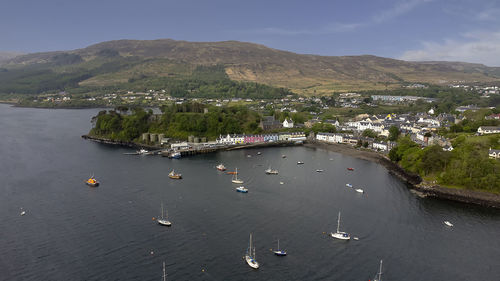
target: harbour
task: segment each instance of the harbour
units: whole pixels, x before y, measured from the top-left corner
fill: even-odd
[[[135,148],[104,145],[82,139],[80,135],[89,129],[89,117],[95,114],[95,110],[48,110],[16,108],[1,105],[0,122],[4,139],[0,146],[2,157],[0,168],[8,176],[1,187],[0,208],[2,235],[0,248],[5,258],[0,260],[0,280],[160,280],[164,261],[169,280],[367,280],[373,278],[383,260],[383,280],[489,280],[500,273],[496,262],[500,247],[497,237],[500,230],[500,215],[497,210],[419,197],[410,192],[404,183],[379,164],[330,151],[302,146],[241,149],[200,154],[178,160],[161,157],[133,157],[123,154],[133,152]],[[229,172],[238,169],[238,176],[249,190],[247,194],[235,192],[231,176],[215,168],[222,162]],[[244,260],[251,232],[260,269],[251,269]],[[341,214],[340,230],[360,239],[342,242],[327,235],[337,229],[339,210]],[[158,216],[161,204],[168,210],[168,219],[173,222],[172,227],[162,227],[150,218]],[[276,248],[278,238],[287,251],[287,257],[277,257],[270,249]],[[98,188],[87,187],[84,182],[93,173],[100,183]],[[169,180],[168,173],[172,170],[182,174],[182,180]],[[347,183],[365,190],[362,195],[346,187]],[[280,172],[276,175],[266,176],[265,171],[270,166]],[[8,120],[19,120],[16,126],[9,125]],[[20,217],[20,207],[28,211]],[[452,223],[453,227],[445,226],[444,221]]]

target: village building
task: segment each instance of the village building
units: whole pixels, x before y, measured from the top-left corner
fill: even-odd
[[[490,158],[496,159],[500,159],[500,150],[495,149],[491,149],[490,147],[488,154]]]
[[[264,116],[262,120],[260,121],[259,126],[262,130],[267,131],[274,130],[282,128],[282,123],[275,119],[274,116]]]
[[[480,126],[477,131],[477,132],[479,135],[490,134],[500,133],[500,126]]]
[[[284,129],[285,128],[292,128],[294,127],[294,123],[292,119],[289,120],[288,118],[284,118],[286,119],[284,120],[282,125]]]

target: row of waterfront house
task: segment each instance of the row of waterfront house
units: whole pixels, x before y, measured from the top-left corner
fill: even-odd
[[[393,148],[396,144],[395,142],[387,141],[378,141],[372,138],[359,136],[356,136],[352,134],[338,133],[327,133],[321,132],[315,135],[316,140],[328,143],[349,144],[349,145],[366,144],[366,148],[369,148],[375,150],[384,152],[388,151]]]
[[[242,144],[263,143],[270,142],[288,141],[289,142],[298,142],[306,140],[306,136],[304,132],[279,132],[281,133],[257,134],[253,135],[239,134],[233,134],[221,135],[217,138],[216,143],[219,144],[229,145]]]

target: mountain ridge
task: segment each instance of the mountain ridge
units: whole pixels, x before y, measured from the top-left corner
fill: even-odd
[[[0,65],[6,69],[37,65],[45,65],[56,71],[68,71],[72,66],[98,64],[104,61],[130,60],[141,61],[112,71],[97,74],[80,81],[81,85],[92,86],[110,86],[117,81],[123,82],[140,75],[163,77],[175,73],[180,65],[186,65],[189,70],[199,65],[223,65],[227,75],[231,80],[263,83],[271,86],[288,88],[301,94],[325,93],[343,91],[375,89],[396,88],[410,83],[446,84],[455,81],[463,81],[467,83],[480,82],[490,83],[500,81],[500,67],[490,67],[476,63],[436,61],[413,62],[371,55],[349,56],[326,56],[310,54],[301,54],[270,48],[260,44],[236,41],[200,42],[180,41],[171,39],[139,40],[124,39],[101,42],[84,48],[66,51],[35,53],[17,56]]]

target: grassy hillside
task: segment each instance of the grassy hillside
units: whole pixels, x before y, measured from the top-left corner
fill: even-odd
[[[164,39],[160,40],[121,40],[104,42],[81,49],[63,52],[38,53],[18,56],[0,65],[0,93],[19,92],[40,92],[48,89],[93,88],[114,87],[118,84],[125,87],[132,81],[156,78],[183,79],[190,76],[199,65],[220,65],[229,79],[236,81],[255,82],[276,87],[285,87],[302,94],[326,93],[356,90],[378,90],[397,88],[406,83],[418,82],[436,84],[449,83],[453,81],[480,82],[489,82],[500,81],[500,68],[493,68],[478,64],[447,62],[424,62],[420,63],[370,56],[346,56],[334,57],[298,54],[269,48],[261,45],[234,41],[216,42],[191,42]]]

